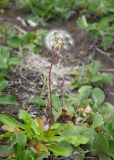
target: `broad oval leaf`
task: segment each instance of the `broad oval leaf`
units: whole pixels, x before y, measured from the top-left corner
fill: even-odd
[[[85,86],[81,87],[78,91],[81,98],[88,98],[92,90],[92,87],[90,86]]]
[[[93,141],[91,145],[91,149],[94,150],[93,154],[95,154],[99,152],[107,153],[109,149],[109,144],[106,136],[105,135],[101,135],[101,134],[96,133],[95,132]]]
[[[94,100],[97,105],[101,105],[104,101],[105,99],[105,95],[103,91],[99,88],[95,88],[94,90],[93,88],[92,95],[92,96]]]
[[[87,144],[89,140],[87,137],[80,135],[76,135],[74,136],[64,136],[64,140],[70,143],[76,147],[77,147],[82,144]]]
[[[93,125],[94,127],[98,127],[104,124],[103,116],[102,115],[98,113],[98,114],[95,115],[93,121]]]
[[[68,147],[52,146],[54,147],[49,147],[49,150],[53,152],[55,156],[62,156],[66,157],[70,156],[72,152],[72,148]]]

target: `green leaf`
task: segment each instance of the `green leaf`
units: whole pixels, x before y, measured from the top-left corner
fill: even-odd
[[[92,90],[92,87],[90,86],[83,86],[78,90],[80,97],[81,98],[88,98]]]
[[[101,114],[97,113],[94,117],[93,121],[93,125],[94,127],[98,127],[104,124],[103,116]]]
[[[76,135],[74,136],[64,136],[64,140],[68,142],[76,147],[80,146],[79,145],[88,143],[89,139],[87,137],[80,135]]]
[[[72,149],[73,148],[65,147],[56,146],[56,145],[52,147],[49,147],[49,150],[52,151],[55,156],[62,156],[67,157],[71,155]]]
[[[110,134],[110,136],[111,134],[114,139],[114,117],[113,116],[106,122],[105,127],[108,131]]]
[[[13,118],[8,116],[4,114],[0,114],[0,122],[4,124],[9,127],[16,128],[20,126],[21,128],[21,123],[20,123]]]
[[[109,48],[111,45],[113,41],[113,38],[110,36],[104,36],[102,40],[102,46],[104,50],[105,48],[105,50]]]
[[[99,154],[99,160],[111,160],[113,159],[109,156],[105,154]]]
[[[55,121],[56,119],[57,121],[57,119],[61,114],[62,109],[61,104],[59,98],[59,96],[57,95],[53,95],[52,99],[52,103],[54,108],[52,109]]]
[[[27,139],[26,135],[22,134],[24,133],[18,132],[20,133],[16,133],[16,142],[21,146],[25,146],[27,141]]]
[[[45,36],[49,31],[46,29],[41,29],[39,30],[38,28],[37,33],[38,38],[41,38],[41,36]]]
[[[16,99],[12,96],[5,94],[1,94],[0,97],[0,104],[7,105],[18,105],[18,103]]]
[[[53,95],[52,100],[52,101],[54,108],[58,110],[60,107],[61,109],[60,99],[59,101],[59,96],[57,95]]]
[[[7,88],[8,82],[9,81],[4,80],[0,80],[0,91],[4,89],[6,86]]]
[[[91,82],[96,83],[100,81],[102,81],[102,76],[98,75],[93,75],[91,79]]]
[[[87,137],[80,135],[72,135],[74,136],[70,135],[68,136],[58,136],[50,137],[52,136],[48,137],[48,140],[53,141],[55,141],[59,143],[64,141],[69,143],[75,146],[76,147],[80,146],[79,145],[88,143],[89,139]]]
[[[39,143],[38,145],[38,149],[39,147],[41,151],[47,153],[45,154],[50,155],[49,150],[48,152],[48,147],[41,143]]]
[[[0,140],[4,138],[8,138],[12,136],[12,132],[7,132],[5,133],[0,135]]]
[[[93,60],[91,64],[92,66],[91,65],[92,69],[92,73],[94,74],[98,74],[102,66],[100,62],[95,60]]]
[[[19,119],[22,119],[23,121],[26,122],[25,129],[28,133],[30,130],[32,130],[34,134],[39,135],[42,134],[42,130],[40,130],[40,128],[38,128],[38,126],[37,125],[35,125],[34,120],[30,117],[29,113],[26,111],[22,109],[19,110],[19,114],[18,114]],[[38,130],[39,129],[39,130]]]
[[[10,77],[7,69],[5,67],[5,71],[4,68],[0,73],[0,80],[4,80],[4,78],[9,79]]]
[[[32,119],[29,114],[28,112],[23,109],[20,109],[19,112],[18,116],[20,120],[21,118],[23,120],[27,123],[29,122],[32,121]]]
[[[85,16],[82,16],[82,17],[78,19],[77,24],[81,29],[86,29],[88,26],[88,24]]]
[[[7,40],[8,46],[9,46],[13,48],[18,48],[22,45],[21,44],[20,40],[18,36],[14,36],[10,38],[9,38],[8,42]]]
[[[93,128],[83,128],[81,134],[83,136],[87,137],[90,141],[91,142],[92,142],[94,138],[94,134],[95,132]]]
[[[91,149],[94,150],[93,154],[101,152],[101,153],[104,152],[102,153],[107,153],[109,149],[109,144],[106,136],[104,135],[99,134],[95,133],[94,136],[94,137],[93,141],[91,145]]]
[[[33,160],[34,159],[30,151],[30,150],[27,149],[22,151],[21,152],[18,158],[21,159],[23,158],[25,160]]]
[[[47,106],[47,103],[49,103],[45,100],[37,96],[35,96],[35,97],[29,100],[30,105],[31,104],[35,104],[39,106]]]
[[[36,34],[32,32],[27,32],[25,33],[20,35],[19,38],[22,45],[25,43],[25,44],[28,43],[33,42],[34,39],[36,39]]]
[[[14,58],[9,58],[8,63],[10,65],[22,65],[23,62],[21,58],[13,57]]]
[[[92,95],[92,96],[94,100],[97,105],[101,105],[104,101],[105,99],[105,95],[103,91],[99,88],[95,88],[94,90],[93,88]]]
[[[14,149],[13,151],[13,146],[12,145],[10,146],[6,145],[2,145],[1,147],[0,145],[0,157],[3,157],[1,158],[9,156],[13,153]]]
[[[114,138],[113,140],[109,140],[109,152],[108,150],[109,155],[111,155],[114,159]]]
[[[65,128],[63,130],[61,134],[63,136],[72,136],[70,135],[74,136],[72,135],[77,135],[81,134],[82,128],[78,126],[76,126],[72,124],[67,124]]]
[[[4,69],[8,68],[7,61],[8,63],[8,59],[10,55],[10,52],[8,47],[0,46],[0,69]]]
[[[76,156],[76,160],[84,160],[85,158],[85,152],[82,148],[78,148],[76,149],[77,155]]]
[[[101,110],[102,116],[103,114],[104,120],[107,122],[112,116],[113,118],[114,112],[114,106],[111,104],[107,102],[103,105],[103,106]]]
[[[51,126],[52,131],[53,130],[57,130],[60,126],[61,128],[61,124],[59,123],[53,123]]]
[[[48,156],[46,153],[39,153],[35,159],[36,160],[42,160],[49,157]]]
[[[58,147],[65,148],[69,148],[69,149],[72,153],[73,149],[73,148],[71,144],[67,142],[63,141],[59,143],[58,146]]]
[[[105,73],[102,73],[102,82],[108,84],[112,84],[113,82],[112,83],[113,77],[114,76],[110,73],[111,74],[107,73],[109,74]]]

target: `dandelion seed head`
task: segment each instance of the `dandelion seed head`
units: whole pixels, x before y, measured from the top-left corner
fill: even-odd
[[[52,51],[60,52],[62,50],[67,50],[74,45],[74,42],[72,36],[66,31],[58,29],[59,30],[53,30],[48,33],[45,38],[45,44],[46,48]]]

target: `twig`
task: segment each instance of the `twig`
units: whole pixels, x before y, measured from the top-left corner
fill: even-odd
[[[92,61],[95,56],[95,52],[96,54],[95,50],[95,48],[92,53],[92,54],[89,55],[88,59],[88,63],[91,62],[91,59]]]
[[[97,158],[95,157],[85,157],[88,159],[94,159],[95,160]]]
[[[109,92],[110,95],[114,96],[114,93],[113,92]]]
[[[13,26],[13,27],[18,30],[18,31],[22,33],[26,33],[26,31],[18,26],[16,25]]]
[[[21,85],[22,88],[29,92],[37,93],[38,92],[33,89],[35,88],[32,89],[28,88],[23,85]]]
[[[89,49],[90,50],[94,48],[98,40],[98,38],[96,38],[91,45]]]
[[[101,69],[101,71],[106,72],[114,72],[114,69],[110,68],[103,68],[105,69]]]
[[[97,51],[102,54],[108,57],[110,57],[111,53],[106,52],[100,49],[101,48],[96,48]]]
[[[111,53],[105,52],[102,50],[98,48],[96,48],[97,51],[103,55],[106,55],[104,56],[108,57],[109,60],[113,62],[114,62],[114,61],[111,57]]]

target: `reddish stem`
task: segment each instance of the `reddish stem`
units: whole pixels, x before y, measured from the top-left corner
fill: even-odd
[[[54,53],[51,59],[51,64],[49,69],[48,82],[49,98],[50,102],[50,118],[51,122],[50,120],[50,125],[46,133],[47,134],[50,130],[52,122],[52,111],[53,107],[52,100],[52,94],[51,90],[52,92],[51,85],[51,73],[54,60],[54,55],[55,57]]]
[[[53,62],[52,61],[49,69],[48,85],[49,89],[49,93],[50,105],[50,117],[52,120],[52,99],[51,86],[51,74]]]

